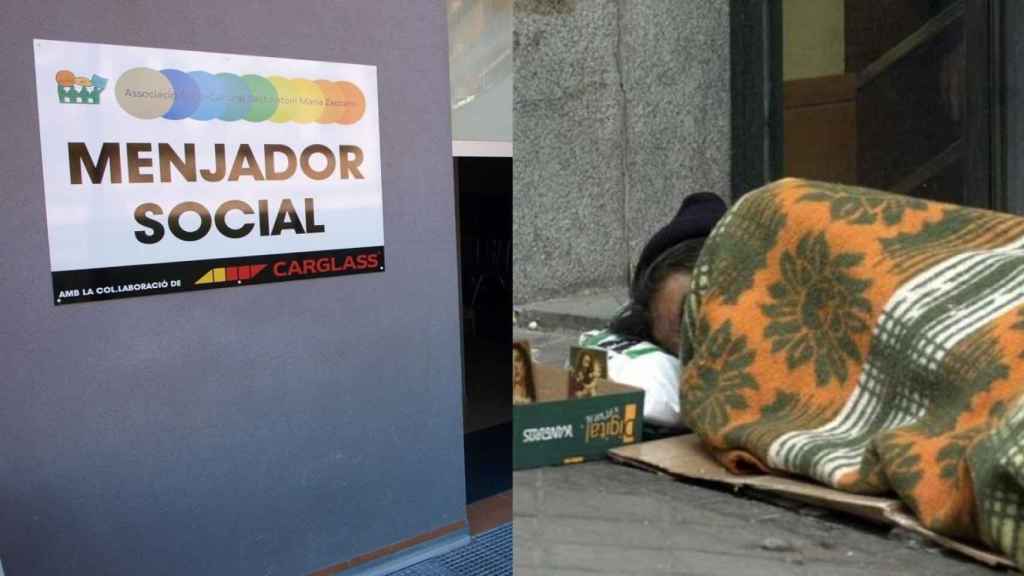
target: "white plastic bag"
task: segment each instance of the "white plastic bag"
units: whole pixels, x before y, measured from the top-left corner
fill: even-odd
[[[580,346],[607,350],[609,379],[645,390],[644,417],[646,421],[659,426],[678,429],[684,427],[681,420],[679,387],[680,361],[654,344],[618,335],[607,330],[596,330],[583,333],[578,341]]]

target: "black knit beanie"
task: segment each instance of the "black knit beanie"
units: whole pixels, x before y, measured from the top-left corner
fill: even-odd
[[[672,220],[655,233],[643,248],[634,272],[634,285],[644,273],[666,250],[687,240],[707,237],[728,208],[719,196],[709,192],[699,192],[686,197]]]

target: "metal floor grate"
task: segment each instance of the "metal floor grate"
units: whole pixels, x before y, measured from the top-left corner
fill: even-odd
[[[513,547],[512,524],[508,523],[477,536],[467,545],[435,558],[392,574],[392,576],[512,576],[512,561]]]

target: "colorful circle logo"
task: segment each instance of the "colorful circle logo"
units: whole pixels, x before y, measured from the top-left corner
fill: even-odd
[[[173,106],[175,97],[171,82],[167,77],[157,71],[145,68],[134,68],[121,75],[116,84],[116,98],[121,107],[132,116],[142,119],[152,119],[166,115]]]
[[[213,120],[286,123],[284,122],[354,125],[365,114],[365,95],[354,83],[343,81],[289,79],[278,76],[237,75],[229,73],[212,74],[202,71],[185,72],[173,69],[156,70],[139,67],[124,72],[116,82],[116,99],[123,110],[135,118],[179,120],[188,118],[203,121]]]

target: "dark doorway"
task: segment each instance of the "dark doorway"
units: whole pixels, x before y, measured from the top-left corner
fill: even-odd
[[[511,402],[507,379],[511,372],[509,319],[512,303],[511,253],[512,231],[512,158],[459,157],[455,159],[460,249],[464,363],[464,425],[465,433],[467,502],[471,503],[511,489]]]
[[[752,88],[752,94],[734,93],[734,137],[742,134],[742,124],[763,119],[755,140],[740,137],[733,157],[746,162],[739,172],[745,180],[734,183],[734,195],[743,194],[755,183],[791,176],[870,187],[928,199],[994,209],[1005,209],[1003,123],[1001,118],[1003,49],[1002,0],[769,0],[763,3],[734,3],[733,27],[734,85]]]

